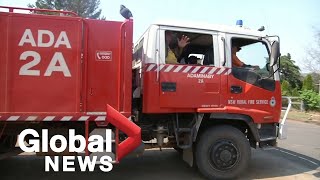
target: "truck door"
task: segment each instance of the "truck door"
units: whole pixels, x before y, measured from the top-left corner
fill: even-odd
[[[232,67],[232,72],[228,77],[228,89],[223,101],[230,107],[241,108],[242,112],[246,111],[259,121],[263,120],[265,122],[272,121],[276,114],[278,114],[279,98],[277,96],[276,82],[273,76],[273,72],[270,67],[269,61],[270,53],[268,49],[270,49],[268,41],[262,40],[257,37],[253,37],[241,35],[228,35],[227,39],[231,44],[228,53],[229,57],[227,66]],[[244,64],[240,68],[236,63],[232,62],[235,56]],[[275,100],[278,99],[278,102]]]
[[[217,35],[213,33],[195,33],[188,31],[182,31],[177,30],[172,31],[173,39],[177,38],[181,38],[182,35],[190,37],[190,43],[181,51],[182,53],[177,56],[179,63],[177,64],[168,64],[165,60],[168,56],[168,47],[167,43],[163,43],[164,48],[161,48],[160,59],[157,70],[159,74],[160,100],[160,108],[188,108],[219,107],[220,101],[220,86],[221,76],[230,72],[226,69],[217,67],[218,63],[217,57],[218,53],[217,39]],[[162,30],[160,34],[160,39],[165,39],[166,31],[170,30]]]
[[[104,112],[107,105],[108,104],[118,110],[126,111],[130,110],[131,104],[131,75],[125,73],[131,73],[132,44],[132,22],[129,22],[121,27],[125,27],[121,35],[122,39],[121,56],[120,53],[120,29],[122,22],[104,21],[99,21],[87,19],[85,21],[85,36],[86,40],[85,45],[85,58],[86,56],[85,64],[87,76],[87,82],[85,90],[86,100],[86,111],[91,112]],[[125,39],[123,35],[124,31],[127,33]],[[126,97],[129,93],[130,97]]]

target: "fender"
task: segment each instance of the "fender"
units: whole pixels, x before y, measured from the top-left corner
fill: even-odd
[[[199,129],[203,120],[206,119],[206,121],[223,120],[230,120],[230,122],[238,121],[242,121],[246,123],[248,125],[249,129],[251,132],[255,141],[258,142],[260,141],[260,138],[258,130],[256,125],[253,121],[251,117],[246,115],[241,114],[237,114],[219,113],[213,113],[209,114],[198,114],[197,117],[196,122],[193,128],[193,140],[195,143]],[[209,117],[208,118],[204,118],[205,116],[209,115]]]

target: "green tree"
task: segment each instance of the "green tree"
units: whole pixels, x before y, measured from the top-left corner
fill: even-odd
[[[313,92],[314,89],[313,84],[313,80],[311,75],[309,74],[304,78],[303,83],[302,91],[303,90],[312,90]]]
[[[288,82],[290,84],[291,88],[297,88],[300,90],[302,86],[301,76],[300,69],[296,64],[295,66],[295,61],[291,59],[291,55],[288,53],[289,54],[280,57],[280,68],[281,78],[282,82],[284,80]]]
[[[289,82],[285,80],[283,80],[281,84],[282,94],[282,95],[287,96],[291,95],[290,88],[291,88]]]
[[[47,9],[60,10],[71,11],[76,13],[80,16],[85,18],[98,19],[99,19],[102,11],[99,7],[100,3],[100,0],[38,0],[33,4],[28,4],[28,7],[32,8]],[[104,19],[104,17],[101,18]]]
[[[300,93],[298,89],[297,88],[293,88],[295,89],[292,89],[291,94],[291,96],[300,96]]]
[[[316,73],[315,72],[311,73],[311,75],[313,80],[314,90],[317,92],[319,92],[320,76],[320,73]]]

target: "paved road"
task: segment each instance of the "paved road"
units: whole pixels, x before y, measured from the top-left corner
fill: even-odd
[[[125,160],[119,165],[115,166],[112,172],[108,173],[104,173],[97,169],[95,172],[62,173],[44,172],[44,160],[42,157],[20,156],[1,161],[0,166],[1,173],[0,180],[24,180],[31,179],[35,180],[39,179],[44,180],[67,180],[74,179],[83,180],[114,179],[147,180],[151,179],[155,180],[159,179],[192,180],[200,180],[205,179],[195,170],[188,167],[174,150],[167,149],[161,152],[157,150],[146,151],[143,157],[137,158],[132,157]],[[253,179],[300,179],[304,180],[320,179],[320,151],[319,147],[320,143],[320,126],[290,121],[289,124],[288,139],[279,143],[279,148],[265,151],[259,150],[252,150],[252,159],[250,163],[248,171],[241,176],[240,180]]]
[[[288,121],[288,136],[286,140],[279,141],[279,146],[282,148],[290,150],[311,157],[320,161],[320,126],[318,125],[311,124],[295,121]]]

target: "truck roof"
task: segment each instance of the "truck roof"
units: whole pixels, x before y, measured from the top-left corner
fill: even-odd
[[[177,27],[187,28],[198,29],[214,31],[231,33],[238,34],[242,34],[256,36],[265,36],[267,35],[263,32],[257,30],[253,30],[246,27],[233,26],[227,25],[213,24],[198,22],[190,21],[190,22],[166,20],[167,21],[158,21],[153,24],[154,25],[166,26]]]

